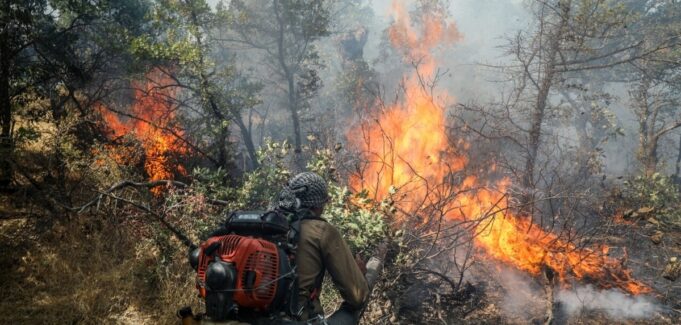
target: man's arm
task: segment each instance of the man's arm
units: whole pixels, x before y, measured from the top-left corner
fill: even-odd
[[[354,308],[359,309],[366,303],[369,293],[368,285],[364,276],[360,270],[347,244],[337,229],[331,225],[327,225],[321,238],[322,255],[324,260],[324,264],[341,296],[348,305]]]

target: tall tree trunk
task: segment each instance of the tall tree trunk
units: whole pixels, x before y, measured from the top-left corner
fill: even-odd
[[[230,108],[229,112],[232,118],[227,118],[219,106],[215,95],[211,90],[208,78],[203,70],[201,70],[200,79],[201,93],[208,98],[209,104],[214,115],[221,121],[231,120],[236,122],[241,131],[243,140],[248,152],[251,162],[252,168],[257,168],[259,164],[257,160],[257,156],[254,144],[250,133],[243,123],[238,109]],[[219,141],[219,153],[218,161],[221,166],[225,166],[227,162],[227,140],[229,137],[229,130],[222,128],[220,132],[221,139]],[[200,49],[199,54],[199,58],[200,68],[202,69],[206,66],[203,49],[204,49],[202,38],[196,33],[194,37]],[[191,10],[191,15],[192,23],[197,30],[200,30],[200,24],[192,3],[190,0],[185,3]]]
[[[534,176],[537,156],[541,141],[542,123],[543,125],[548,95],[551,87],[553,75],[553,64],[554,59],[551,59],[549,64],[546,65],[547,71],[540,87],[536,102],[532,114],[528,143],[528,154],[525,165],[525,176],[523,184],[526,189],[531,190],[535,188],[535,183]],[[555,55],[556,51],[551,53]]]
[[[675,170],[675,175],[674,173],[675,178],[678,181],[681,174],[681,137],[680,135],[679,142],[679,147],[677,155]]]
[[[12,180],[13,170],[10,158],[13,152],[12,129],[12,118],[10,94],[10,50],[7,43],[7,35],[3,34],[0,38],[0,189],[8,188]]]
[[[659,160],[658,155],[658,137],[653,135],[654,136],[649,137],[645,144],[645,147],[642,148],[644,156],[642,160],[643,160],[643,164],[645,176],[649,178],[657,172],[657,168]]]
[[[649,178],[657,171],[658,159],[658,141],[660,137],[657,133],[656,127],[658,112],[657,108],[651,107],[649,93],[650,84],[649,80],[645,79],[638,88],[637,93],[635,93],[636,103],[639,107],[637,109],[637,115],[639,126],[639,139],[638,158],[642,166],[644,175]]]
[[[275,0],[273,6],[279,27],[277,41],[277,58],[286,78],[288,89],[288,108],[291,114],[294,134],[294,151],[296,154],[296,163],[299,164],[299,155],[302,151],[302,140],[300,128],[300,121],[298,112],[297,91],[295,85],[295,70],[286,63],[286,48],[284,44],[284,33],[286,26],[281,16],[279,0]]]
[[[548,98],[554,79],[556,72],[556,62],[562,38],[566,25],[571,5],[570,1],[560,1],[561,10],[560,21],[555,30],[549,35],[550,41],[546,55],[545,63],[541,65],[544,71],[538,90],[537,98],[532,113],[530,125],[528,144],[528,154],[525,164],[525,173],[523,181],[523,185],[527,191],[531,192],[535,189],[536,185],[534,177],[538,151],[541,143],[542,125],[544,121]],[[533,200],[531,193],[525,199],[525,204],[530,205]]]
[[[229,132],[225,131],[226,128],[220,126],[220,129],[218,139],[218,147],[217,166],[215,167],[222,168],[227,168],[227,162],[228,158],[227,145],[228,145],[227,140],[229,136]]]
[[[250,158],[251,164],[251,168],[255,169],[259,167],[259,163],[257,159],[257,153],[252,137],[252,135],[248,127],[246,126],[238,112],[232,111],[232,114],[235,122],[239,128],[241,132],[244,143]]]
[[[288,104],[291,115],[293,127],[294,137],[294,146],[296,154],[301,153],[302,149],[302,141],[300,125],[300,121],[297,104],[295,84],[292,76],[290,76],[288,82],[289,96],[288,100]]]

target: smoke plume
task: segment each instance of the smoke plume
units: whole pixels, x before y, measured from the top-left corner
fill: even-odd
[[[634,319],[649,318],[660,309],[650,298],[642,296],[633,296],[627,295],[617,290],[597,290],[590,286],[580,286],[575,288],[560,290],[556,296],[556,300],[561,302],[564,312],[570,316],[589,311],[601,311],[607,313],[612,319]]]

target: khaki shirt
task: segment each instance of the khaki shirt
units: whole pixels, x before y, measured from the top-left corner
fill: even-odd
[[[360,308],[366,303],[369,293],[368,285],[355,260],[347,244],[337,229],[323,220],[311,219],[301,220],[300,235],[297,252],[297,261],[299,285],[299,306],[306,307],[303,316],[304,321],[311,312],[323,315],[323,310],[318,298],[313,301],[314,310],[307,310],[308,302],[311,292],[317,287],[321,288],[321,282],[327,270],[341,296],[348,305],[355,308]]]

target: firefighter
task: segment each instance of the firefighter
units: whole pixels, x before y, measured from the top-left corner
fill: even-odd
[[[301,309],[301,320],[312,320],[316,318],[323,318],[323,310],[319,300],[319,295],[324,277],[327,271],[344,301],[340,310],[335,313],[328,319],[329,323],[356,323],[361,309],[368,300],[369,290],[364,274],[366,270],[362,261],[353,256],[347,244],[337,229],[322,218],[325,206],[329,199],[326,181],[320,176],[311,172],[303,172],[291,178],[280,195],[279,204],[282,208],[295,209],[300,221],[300,235],[298,245],[296,262],[298,269],[299,292],[298,303]]]
[[[358,323],[361,311],[369,296],[369,283],[375,283],[382,265],[379,260],[373,258],[366,264],[360,259],[353,256],[348,246],[337,229],[322,218],[325,206],[329,199],[327,185],[324,179],[315,173],[306,172],[297,175],[290,179],[281,192],[278,200],[276,210],[290,212],[289,228],[287,239],[294,243],[295,251],[296,283],[293,287],[298,289],[282,308],[287,310],[279,318],[268,315],[261,315],[258,311],[246,308],[238,313],[237,320],[214,321],[201,315],[194,315],[189,306],[177,312],[184,325],[218,324],[223,325],[259,325],[264,324],[309,325],[314,324],[337,325],[353,325]],[[339,309],[329,317],[325,319],[319,297],[324,277],[327,271],[344,301]],[[200,251],[196,248],[190,256],[190,260],[195,269],[199,262]],[[213,232],[210,237],[226,235],[232,231],[227,227],[223,227]],[[216,268],[215,275],[228,279],[226,271]]]

